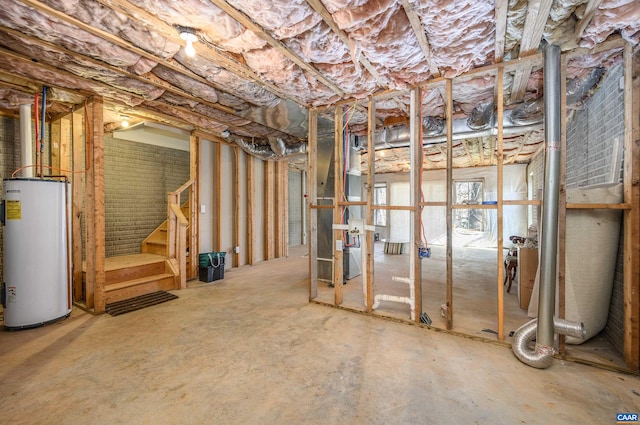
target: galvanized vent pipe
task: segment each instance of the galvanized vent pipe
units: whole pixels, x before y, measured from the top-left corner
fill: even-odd
[[[22,172],[22,176],[26,178],[33,178],[33,168],[31,167],[33,159],[32,121],[31,118],[32,113],[31,104],[22,104],[20,107],[20,133],[21,167],[25,167]]]
[[[542,225],[540,243],[540,266],[538,318],[522,326],[515,332],[512,347],[514,354],[524,363],[537,368],[546,368],[550,366],[555,352],[555,333],[580,337],[584,337],[584,325],[556,319],[554,324],[557,260],[558,212],[560,184],[561,148],[561,97],[560,50],[558,46],[546,45],[544,52],[545,162],[545,172],[543,194]],[[536,342],[532,351],[529,347],[534,328],[536,332]]]

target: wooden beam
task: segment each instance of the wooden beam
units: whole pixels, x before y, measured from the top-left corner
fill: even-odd
[[[640,165],[640,53],[633,53],[633,47],[627,42],[624,51],[624,119],[625,123],[624,140],[624,157],[629,159],[624,161],[624,202],[631,205],[632,209],[624,212],[624,249],[623,256],[624,260],[623,269],[624,293],[624,356],[625,362],[630,369],[636,371],[640,370]]]
[[[275,180],[274,169],[274,161],[264,161],[264,174],[263,178],[264,184],[264,214],[263,218],[264,222],[264,241],[265,260],[270,260],[274,258],[274,252],[275,248],[274,241],[274,227],[275,216],[274,193]]]
[[[317,259],[318,255],[317,248],[317,233],[318,211],[310,207],[317,204],[317,139],[318,135],[317,120],[317,113],[315,109],[310,109],[308,117],[308,132],[307,159],[307,201],[309,222],[308,227],[309,269],[309,302],[317,297],[317,288],[318,272]]]
[[[495,37],[494,62],[499,63],[503,61],[504,55],[504,50],[506,34],[508,10],[508,0],[496,0],[495,7],[495,20],[496,24],[495,29]]]
[[[60,174],[72,178],[72,160],[71,119],[71,114],[68,114],[60,119],[60,147],[59,151],[60,169]]]
[[[188,230],[189,234],[190,265],[187,277],[192,280],[198,276],[198,263],[199,245],[200,213],[199,209],[200,203],[199,185],[200,169],[200,151],[201,141],[199,137],[192,133],[190,136],[190,179],[194,181],[191,187],[189,196],[190,200],[190,218],[189,216],[190,225]]]
[[[82,231],[81,224],[83,205],[83,181],[82,177],[86,166],[85,162],[84,141],[84,115],[82,110],[77,110],[72,113],[72,132],[73,154],[73,163],[72,168],[74,172],[72,176],[72,248],[73,300],[77,302],[84,300],[86,304],[86,298],[83,293],[82,270]]]
[[[345,31],[344,31],[336,24],[331,15],[320,0],[307,0],[308,5],[312,8],[322,17],[324,21],[345,45],[350,51],[351,49],[352,43]],[[388,83],[377,71],[362,52],[357,59],[352,56],[352,60],[354,65],[358,66],[358,63],[365,67],[381,86],[388,87]]]
[[[274,258],[281,258],[283,255],[283,240],[285,229],[283,226],[283,215],[286,210],[283,204],[283,196],[284,198],[283,187],[284,183],[283,178],[283,167],[281,161],[276,161],[274,165],[275,166],[274,175],[275,173],[274,204],[275,209],[274,212]]]
[[[241,220],[240,211],[240,156],[241,152],[238,145],[232,147],[234,154],[234,231],[234,247],[241,247],[241,241],[240,224]],[[240,266],[240,254],[234,248],[234,254],[233,256],[234,260],[233,264],[236,268]]]
[[[310,65],[296,53],[289,49],[285,44],[268,34],[262,27],[258,25],[248,16],[243,12],[230,5],[226,0],[210,0],[210,2],[218,7],[245,27],[254,33],[299,67],[308,72],[319,81],[335,93],[341,96],[346,93],[332,81],[314,67]]]
[[[216,237],[215,239],[217,251],[222,251],[222,190],[222,168],[223,164],[222,157],[222,145],[219,143],[215,143],[216,164],[214,177],[215,179],[215,210],[214,217],[216,217],[215,224]]]
[[[422,311],[422,264],[419,255],[419,249],[422,244],[421,231],[421,219],[422,209],[419,205],[421,198],[422,163],[423,153],[422,128],[422,118],[421,114],[422,102],[422,92],[420,88],[415,88],[411,93],[410,134],[410,165],[411,169],[410,182],[410,203],[415,209],[410,213],[411,219],[411,233],[410,237],[413,243],[412,248],[409,253],[409,261],[410,267],[409,278],[414,287],[414,307],[415,315],[414,319],[416,323],[420,323],[420,318]]]
[[[101,313],[105,311],[105,242],[104,177],[104,154],[103,121],[102,115],[103,109],[102,98],[94,97],[89,101],[88,131],[86,135],[89,149],[88,155],[91,159],[90,172],[87,177],[86,194],[86,221],[87,237],[86,256],[87,308],[93,308],[95,313]]]
[[[566,319],[566,304],[565,300],[566,280],[566,218],[567,214],[566,201],[566,174],[567,142],[566,138],[567,120],[566,95],[566,81],[567,75],[566,71],[567,63],[566,55],[560,57],[561,65],[560,74],[560,163],[558,212],[558,240],[557,251],[558,261],[557,265],[558,281],[558,314],[561,319]],[[559,335],[559,353],[565,353],[565,335]]]
[[[50,147],[49,151],[50,157],[50,166],[52,167],[50,171],[50,175],[59,175],[60,165],[60,155],[61,133],[61,125],[60,120],[56,120],[51,122],[50,129]]]
[[[411,25],[413,32],[417,39],[432,76],[436,77],[440,76],[440,72],[438,68],[432,60],[431,48],[426,36],[426,32],[418,15],[409,0],[402,0],[402,5]]]
[[[538,50],[545,26],[547,22],[553,1],[554,0],[529,0],[527,10],[523,32],[520,45],[520,57],[523,57],[535,54]],[[526,92],[526,88],[532,69],[530,62],[526,67],[516,71],[511,91],[511,103],[522,100]]]
[[[344,200],[343,185],[343,126],[344,116],[342,107],[335,107],[334,130],[334,195],[333,223],[336,224],[342,223],[344,207],[339,206],[338,202]],[[344,244],[343,231],[337,229],[333,231],[333,273],[334,295],[334,304],[337,306],[342,304],[343,300],[343,284],[344,280],[343,265],[343,248]]]
[[[576,43],[580,40],[584,31],[590,23],[597,10],[601,4],[602,0],[589,0],[585,9],[582,19],[576,24],[575,37]]]
[[[446,193],[446,200],[447,204],[446,215],[446,291],[446,328],[450,331],[453,327],[453,268],[452,251],[453,247],[452,236],[452,203],[453,205],[452,192],[453,183],[452,168],[453,164],[452,159],[452,142],[453,130],[452,126],[453,118],[452,80],[447,78],[446,83],[445,114],[446,116],[446,131],[447,139],[446,148],[447,152]]]
[[[247,236],[248,264],[253,266],[254,262],[255,237],[253,224],[255,208],[255,196],[256,184],[254,176],[255,175],[254,164],[255,158],[251,155],[247,155],[247,170],[246,168],[247,176]]]
[[[496,154],[497,158],[497,253],[497,268],[498,322],[498,333],[497,338],[500,342],[504,340],[504,293],[505,289],[504,285],[503,244],[503,228],[503,202],[504,192],[503,181],[504,177],[503,170],[504,157],[503,152],[503,124],[504,102],[504,93],[503,89],[504,71],[503,67],[497,70],[497,94],[495,102],[497,109],[497,150]]]
[[[366,287],[366,301],[366,312],[372,312],[373,308],[374,294],[374,283],[375,269],[374,256],[375,252],[374,235],[367,233],[366,238],[366,255],[362,253],[366,263],[363,269],[365,273],[363,277]],[[374,211],[372,207],[374,203],[375,175],[375,149],[370,149],[367,158],[367,172],[366,199],[367,205],[365,211],[366,225],[374,226]],[[367,134],[368,146],[373,146],[375,141],[376,121],[376,117],[375,100],[370,96],[368,107],[368,119]]]

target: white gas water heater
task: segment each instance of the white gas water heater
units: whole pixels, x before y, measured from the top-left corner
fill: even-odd
[[[51,179],[16,178],[4,180],[4,192],[1,216],[3,227],[3,267],[4,273],[1,293],[4,310],[4,325],[6,329],[22,329],[40,326],[68,316],[72,310],[70,257],[71,241],[70,233],[71,209],[70,183]]]

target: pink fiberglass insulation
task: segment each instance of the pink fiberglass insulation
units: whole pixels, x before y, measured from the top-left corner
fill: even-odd
[[[0,12],[0,20],[7,27],[20,31],[26,35],[38,38],[93,58],[101,60],[111,65],[126,68],[135,66],[140,61],[140,56],[66,23],[54,18],[47,17],[15,0],[4,0]]]
[[[170,105],[156,101],[146,101],[143,106],[150,111],[177,118],[187,123],[207,130],[211,132],[220,132],[227,129],[229,127],[224,124],[202,116],[194,114],[190,112],[177,109]]]
[[[283,56],[281,52],[274,48],[270,47],[265,48],[248,52],[244,54],[247,63],[251,68],[265,79],[274,83],[287,92],[292,94],[304,103],[313,103],[315,105],[325,105],[337,100],[337,96],[330,89],[316,81],[313,77],[309,77],[296,65],[289,59]]]
[[[57,86],[74,91],[85,90],[125,104],[129,106],[135,106],[140,104],[144,100],[139,96],[125,93],[121,91],[108,87],[103,84],[96,82],[91,82],[82,78],[41,67],[33,67],[31,64],[24,61],[5,56],[0,63],[0,68],[13,74],[17,74],[27,78],[39,81],[43,81],[54,82]]]
[[[454,81],[452,85],[452,97],[455,106],[458,106],[465,114],[469,114],[478,104],[492,101],[494,97],[494,76],[483,76],[481,77],[475,78],[459,82]]]
[[[194,28],[203,39],[223,50],[238,53],[263,47],[266,43],[254,33],[248,30],[234,19],[207,0],[168,0],[160,2],[156,0],[131,0],[135,5],[155,15],[171,26],[186,26]]]
[[[494,57],[495,41],[495,26],[494,22],[495,10],[495,2],[490,0],[415,0],[415,8],[426,30],[427,39],[431,46],[433,63],[443,75],[449,78],[456,76],[474,67],[481,66],[491,61]]]
[[[175,59],[182,65],[197,75],[221,87],[231,94],[250,103],[260,106],[264,106],[268,107],[277,105],[282,100],[265,89],[252,82],[239,77],[225,69],[214,64],[198,56],[191,58],[179,54]]]
[[[308,4],[305,0],[271,0],[267,2],[263,1],[247,0],[228,0],[229,4],[253,18],[254,22],[271,34],[274,38],[281,39],[291,38],[310,30],[318,24],[322,19]]]
[[[523,31],[528,8],[528,0],[509,0],[507,15],[507,20],[504,51],[504,59],[514,59],[518,57],[518,52],[515,48],[519,46]]]
[[[586,0],[555,0],[552,5],[547,23],[544,29],[543,38],[550,44],[558,45],[564,50],[571,49],[577,47],[575,38],[576,22],[577,24],[576,14],[579,13],[578,9],[583,10]]]
[[[125,15],[104,6],[96,0],[43,0],[44,3],[91,26],[111,33],[123,39],[144,50],[162,58],[170,58],[179,50],[180,45],[170,41],[161,36],[150,27],[146,27],[139,23],[130,19]]]
[[[171,105],[179,106],[190,110],[196,112],[209,118],[217,120],[231,126],[240,126],[248,124],[250,121],[246,119],[235,116],[206,105],[169,93],[165,93],[162,97],[157,99]]]
[[[33,104],[33,96],[20,92],[10,89],[0,89],[0,106],[4,108],[9,108],[14,109],[18,107],[23,104]]]
[[[208,85],[182,74],[180,74],[163,66],[158,66],[151,72],[156,76],[174,86],[179,88],[192,95],[213,103],[217,103],[219,99],[217,91],[215,89]]]
[[[580,46],[590,48],[603,41],[611,34],[618,29],[620,29],[620,33],[623,38],[636,45],[640,42],[640,1],[636,0],[603,0],[583,34],[582,38],[580,42]]]
[[[375,67],[377,72],[389,82],[390,89],[402,89],[414,84],[427,80],[430,74],[428,65],[417,40],[404,10],[396,0],[371,0],[367,2],[358,2],[339,9],[336,4],[331,5],[326,4],[334,19],[338,26],[345,31],[357,47]]]
[[[330,28],[327,24],[321,22],[310,30],[296,37],[286,41],[287,46],[306,61],[311,63],[334,64],[340,64],[351,60],[350,50]]]

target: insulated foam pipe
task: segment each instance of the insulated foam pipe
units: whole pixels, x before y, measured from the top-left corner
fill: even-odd
[[[22,172],[23,177],[28,178],[33,178],[33,169],[28,166],[32,165],[33,155],[31,116],[31,104],[24,104],[20,106],[20,140],[21,162],[21,167],[26,167]]]

